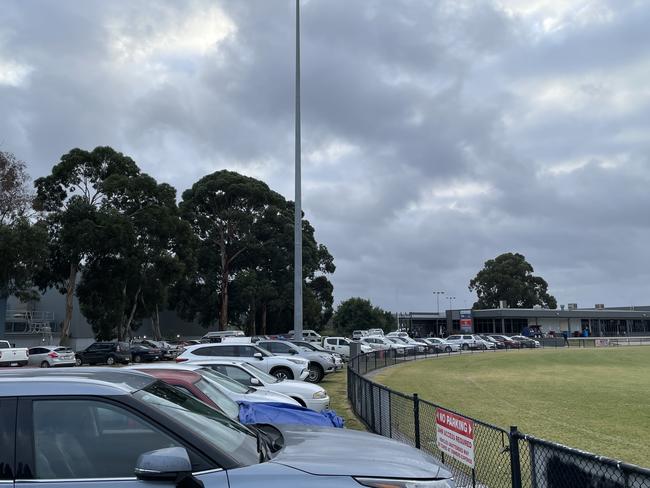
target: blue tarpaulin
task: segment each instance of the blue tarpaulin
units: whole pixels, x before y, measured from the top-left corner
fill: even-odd
[[[239,420],[244,424],[291,424],[325,426],[342,428],[344,425],[344,420],[333,411],[328,409],[324,410],[319,413],[304,407],[281,403],[261,403],[239,402],[240,407],[239,416]]]

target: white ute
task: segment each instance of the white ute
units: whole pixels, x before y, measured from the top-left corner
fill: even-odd
[[[12,348],[9,342],[4,340],[0,340],[0,366],[25,366],[28,362],[28,348]]]

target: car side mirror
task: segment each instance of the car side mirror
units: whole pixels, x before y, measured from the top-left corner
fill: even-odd
[[[250,380],[251,385],[257,386],[261,386],[262,385],[261,381],[257,378],[252,377]]]
[[[143,454],[138,458],[134,472],[137,479],[147,481],[174,481],[179,485],[182,481],[184,486],[202,487],[203,483],[193,477],[191,473],[192,469],[190,460],[186,449],[182,447],[173,447],[147,452]]]
[[[298,351],[291,349],[289,350],[289,354],[294,355],[298,354]]]
[[[257,352],[255,353],[254,353],[253,357],[259,360],[262,360],[263,358],[263,357],[262,353],[258,352]]]

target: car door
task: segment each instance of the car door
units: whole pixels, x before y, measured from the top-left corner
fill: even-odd
[[[108,346],[103,344],[93,344],[88,348],[84,354],[84,362],[93,363],[103,362],[105,359],[104,357],[108,351]]]
[[[332,351],[336,351],[337,343],[338,339],[336,338],[326,338],[324,342],[324,345],[325,349]]]
[[[173,486],[170,482],[140,481],[135,478],[134,471],[138,457],[145,452],[171,447],[186,447],[193,466],[198,471],[206,470],[210,467],[200,454],[174,436],[121,404],[100,398],[84,397],[41,397],[32,399],[20,399],[18,409],[16,455],[17,470],[15,488],[42,488],[45,484],[50,488],[95,488],[99,487],[124,488],[134,487],[163,488]],[[226,473],[222,471],[220,476],[210,475],[210,487],[228,488]]]
[[[17,399],[12,397],[0,397],[0,486],[14,487],[15,463],[15,420]]]
[[[345,357],[349,357],[350,353],[350,346],[346,338],[338,338],[337,341],[337,345],[335,351],[336,352],[341,355]]]

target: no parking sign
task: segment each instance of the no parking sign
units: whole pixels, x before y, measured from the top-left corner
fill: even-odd
[[[443,452],[451,456],[471,468],[475,467],[474,456],[474,428],[473,421],[443,409],[437,407],[436,412],[436,442],[439,449]]]

